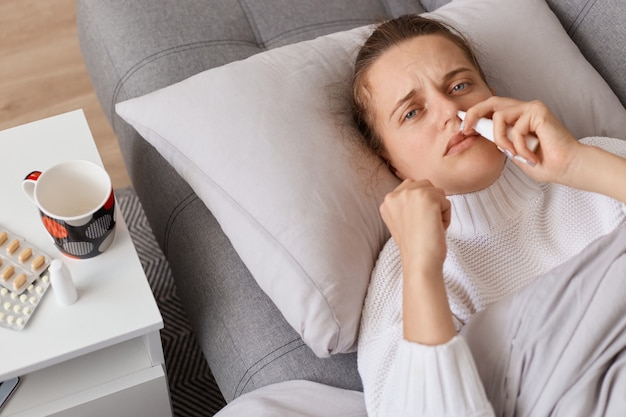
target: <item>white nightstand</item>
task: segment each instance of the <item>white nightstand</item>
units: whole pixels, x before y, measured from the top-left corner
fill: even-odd
[[[0,381],[16,376],[22,377],[20,386],[1,414],[2,417],[55,415],[64,416],[172,416],[171,407],[159,330],[163,327],[162,319],[118,206],[116,238],[113,244],[103,255],[87,260],[72,260],[61,255],[55,248],[39,219],[37,209],[22,191],[21,181],[32,170],[43,170],[63,160],[84,159],[102,164],[83,113],[79,110],[0,132],[0,223],[55,258],[61,259],[69,267],[79,295],[76,303],[68,307],[57,304],[51,287],[24,329],[19,331],[0,328]]]

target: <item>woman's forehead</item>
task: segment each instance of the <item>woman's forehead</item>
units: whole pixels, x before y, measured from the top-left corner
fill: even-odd
[[[379,60],[373,66],[380,66],[385,71],[391,71],[395,70],[399,72],[409,70],[425,72],[435,71],[439,70],[448,73],[453,67],[466,66],[474,67],[473,63],[469,60],[465,52],[455,43],[446,37],[439,35],[423,35],[406,40],[392,47],[380,56]]]
[[[446,81],[453,74],[469,71],[479,73],[460,47],[450,40],[442,36],[436,35],[425,35],[410,39],[394,46],[380,56],[368,71],[367,82],[370,92],[375,95],[386,93],[394,94],[393,91],[396,87],[402,90],[407,82],[412,83],[414,88],[418,88],[427,79],[437,83]]]

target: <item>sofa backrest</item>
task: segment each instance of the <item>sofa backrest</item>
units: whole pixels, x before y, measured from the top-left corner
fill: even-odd
[[[626,15],[626,0],[604,0],[600,1],[578,0],[548,0],[549,5],[558,17],[567,32],[588,60],[604,78],[618,96],[621,102],[626,106],[626,78],[623,74],[626,70],[626,26],[624,22]]]

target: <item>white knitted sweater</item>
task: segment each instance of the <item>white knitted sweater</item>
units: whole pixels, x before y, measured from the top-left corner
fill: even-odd
[[[452,219],[447,234],[448,253],[444,266],[444,277],[449,301],[458,329],[476,312],[529,283],[536,277],[573,256],[594,240],[626,222],[626,209],[624,204],[599,194],[583,192],[559,185],[536,183],[508,160],[500,178],[488,188],[475,193],[448,196],[452,203]],[[358,364],[363,383],[368,416],[489,416],[493,413],[486,397],[471,354],[463,338],[459,335],[445,345],[430,347],[408,342],[402,338],[402,274],[399,250],[392,238],[382,250],[373,273],[364,307],[358,346]],[[606,138],[586,138],[582,142],[599,147],[626,157],[626,141]]]

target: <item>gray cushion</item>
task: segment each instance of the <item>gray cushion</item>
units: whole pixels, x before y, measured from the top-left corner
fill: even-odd
[[[624,73],[626,66],[626,26],[623,21],[626,16],[626,0],[606,0],[600,1],[578,0],[548,0],[549,5],[558,16],[565,29],[587,59],[603,77],[619,97],[622,103],[626,106],[626,80]]]
[[[427,11],[432,11],[450,2],[452,0],[420,0],[420,2]]]
[[[253,389],[284,380],[304,379],[349,389],[362,389],[356,366],[355,354],[337,355],[327,359],[318,359],[287,323],[250,275],[211,214],[188,186],[156,152],[113,112],[116,103],[174,83],[209,68],[247,57],[266,49],[367,24],[398,15],[423,11],[417,0],[324,0],[320,2],[276,0],[257,1],[211,0],[188,0],[160,8],[156,0],[77,0],[77,17],[80,45],[98,97],[117,134],[129,174],[159,243],[170,263],[180,296],[210,366],[227,401]]]

